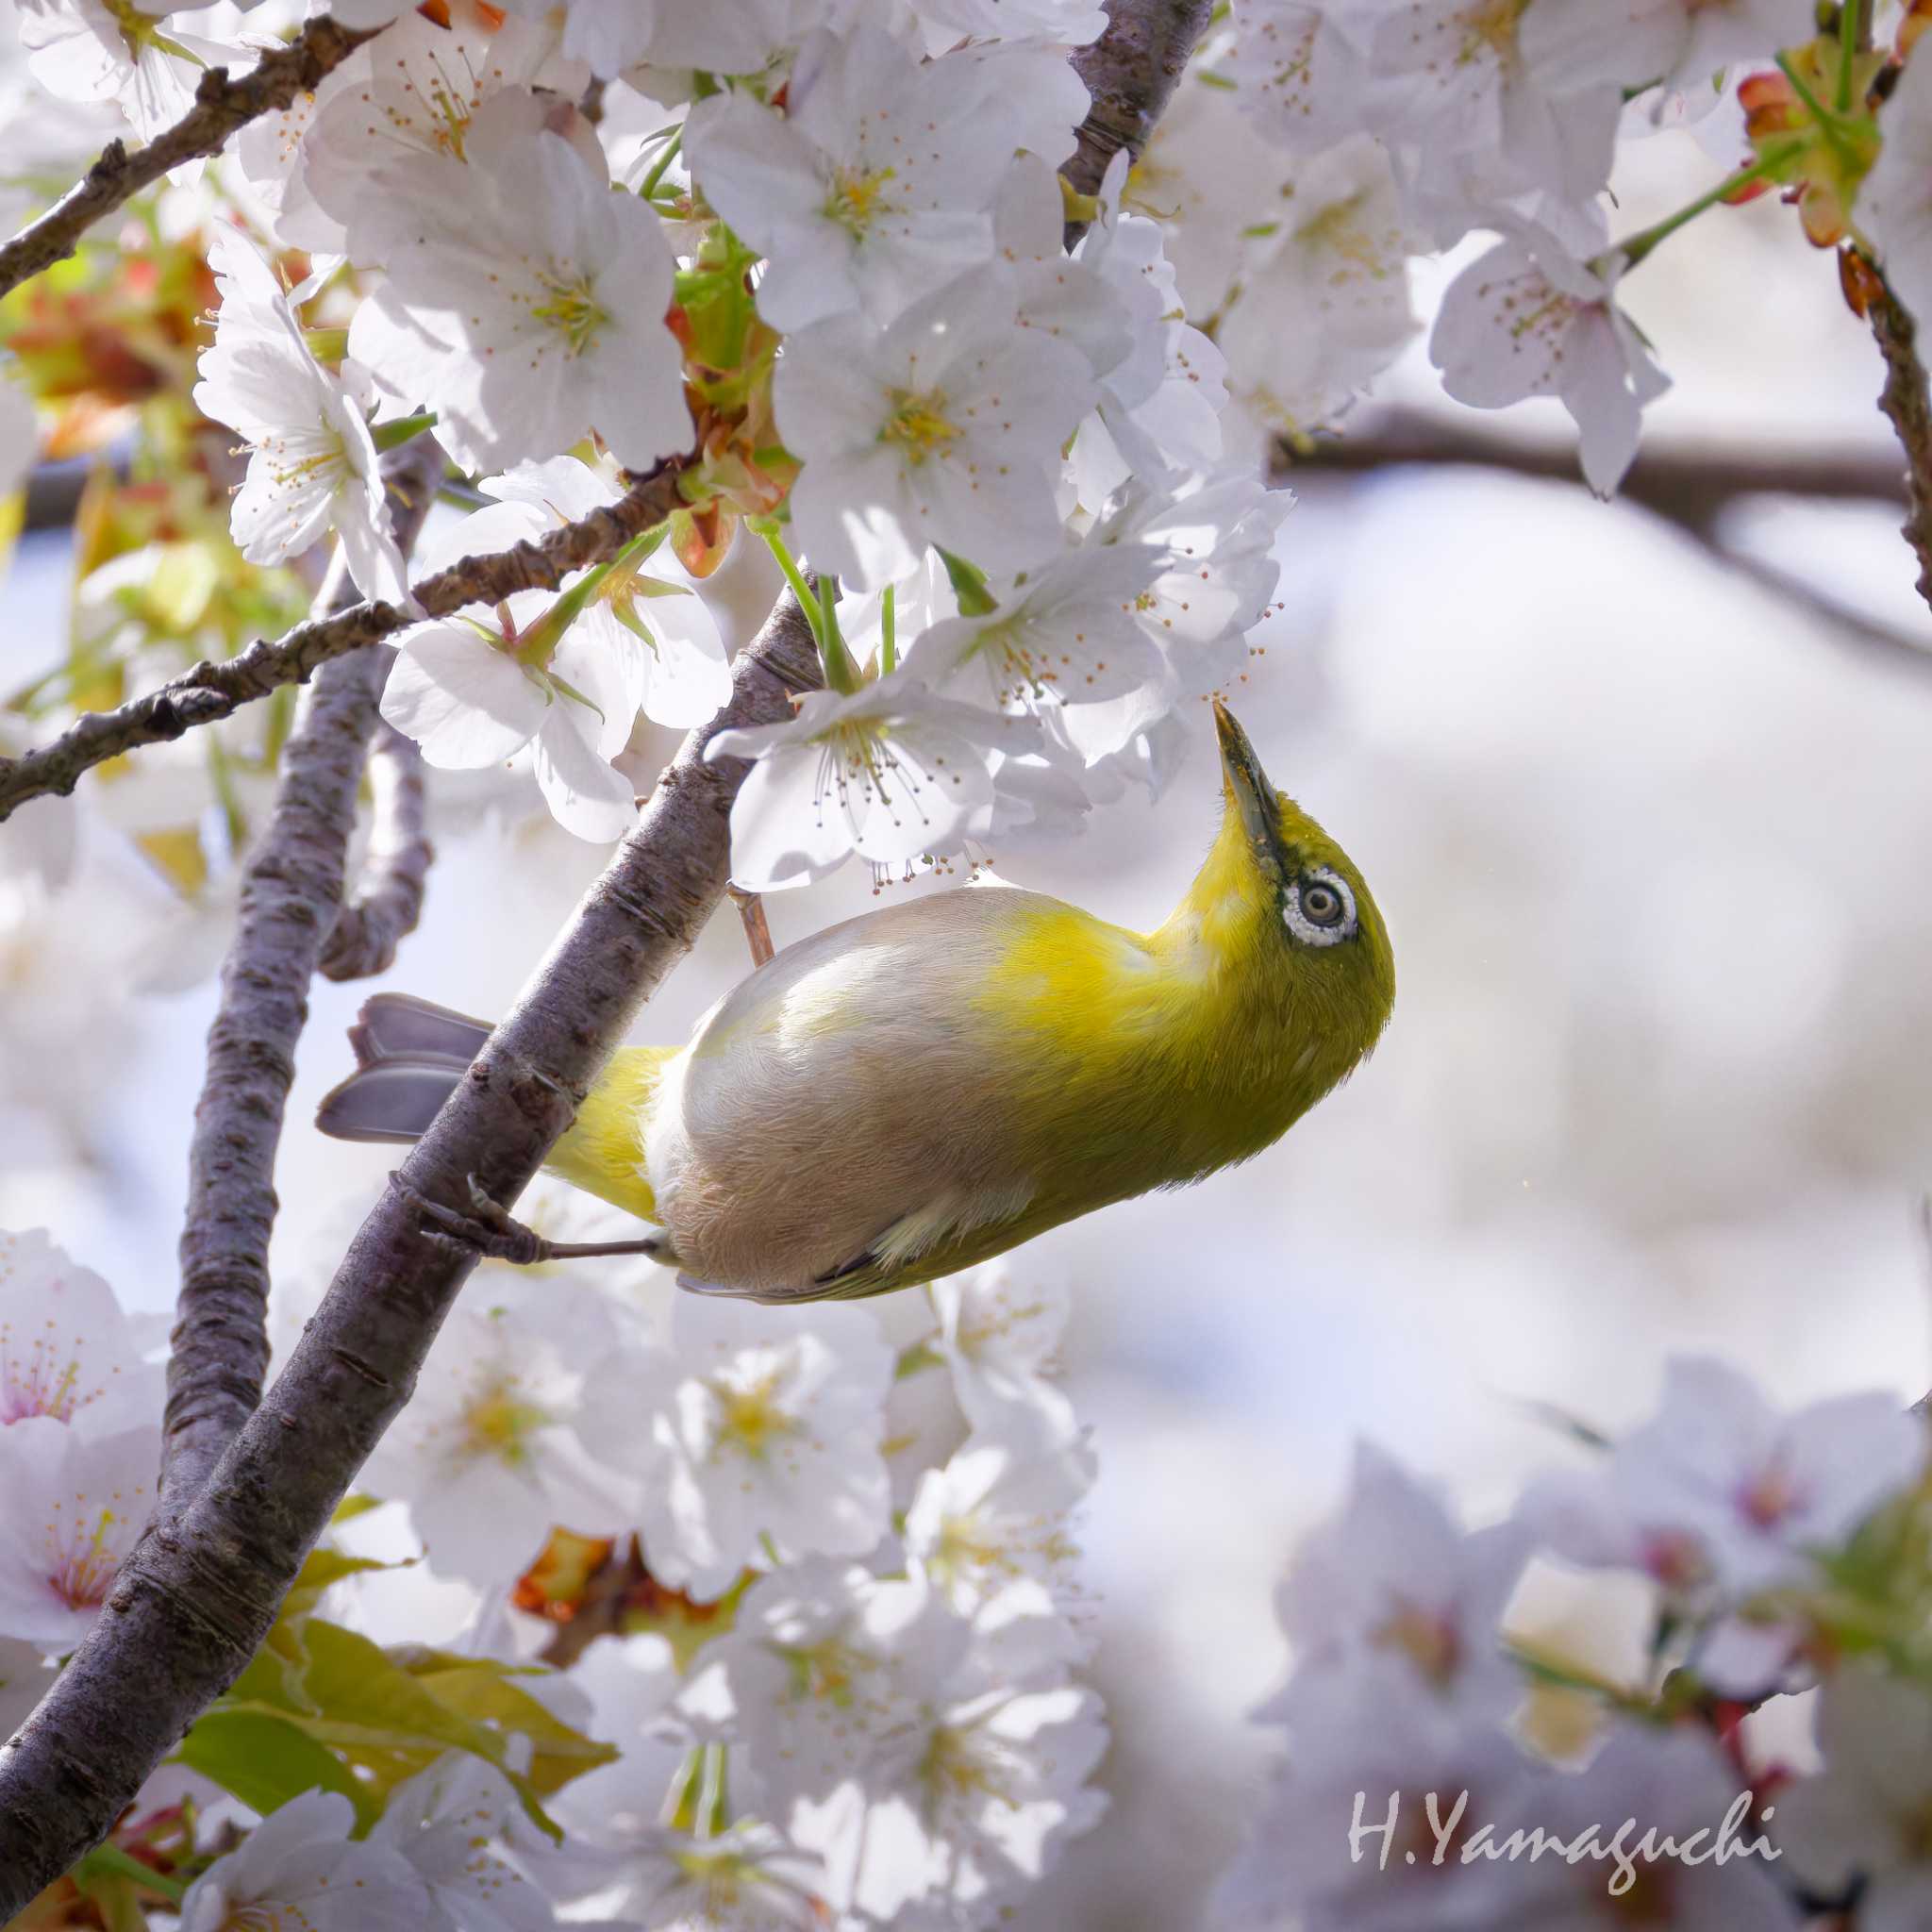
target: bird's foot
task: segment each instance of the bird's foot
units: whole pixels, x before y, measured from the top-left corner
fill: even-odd
[[[422,1231],[436,1240],[457,1244],[484,1257],[520,1266],[536,1266],[555,1261],[618,1256],[641,1256],[669,1264],[676,1261],[667,1238],[657,1234],[623,1241],[553,1242],[520,1222],[490,1195],[474,1174],[466,1177],[472,1210],[467,1214],[431,1200],[397,1174],[391,1176],[393,1183],[429,1224]]]
[[[422,1231],[440,1240],[469,1249],[485,1257],[521,1266],[540,1265],[556,1257],[556,1245],[517,1221],[490,1195],[474,1174],[466,1177],[472,1211],[467,1214],[432,1200],[396,1174],[391,1177],[395,1186],[428,1224]]]

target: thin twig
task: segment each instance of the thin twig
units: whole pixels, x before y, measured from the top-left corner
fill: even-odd
[[[11,759],[0,758],[0,822],[24,801],[44,793],[68,793],[86,769],[142,745],[176,739],[192,727],[211,723],[286,684],[302,681],[330,659],[382,641],[419,620],[417,615],[384,602],[358,603],[336,615],[306,623],[276,640],[261,640],[229,659],[200,664],[163,687],[109,712],[84,714],[49,744]],[[471,603],[494,603],[525,589],[556,590],[569,572],[608,559],[635,536],[661,522],[679,506],[678,477],[686,458],[668,459],[639,479],[619,502],[502,553],[466,558],[412,587],[412,596],[424,616],[445,616]]]
[[[421,1198],[469,1209],[469,1175],[508,1205],[531,1179],[651,992],[689,948],[723,895],[728,867],[729,810],[750,763],[704,756],[715,731],[790,721],[794,695],[819,683],[817,649],[799,607],[788,596],[735,665],[732,699],[710,724],[691,734],[602,876],[364,1224],[299,1344],[202,1488],[175,1513],[163,1510],[120,1569],[99,1619],[31,1718],[0,1749],[0,1924],[4,1924],[102,1837],[161,1757],[256,1653],[297,1570],[373,1447],[409,1397],[428,1348],[475,1260],[475,1250],[425,1231]]]
[[[193,108],[149,143],[130,153],[120,139],[110,142],[81,180],[58,203],[0,247],[0,295],[75,253],[86,229],[186,161],[217,154],[231,135],[264,113],[286,108],[299,94],[311,91],[358,46],[373,37],[373,32],[346,28],[325,15],[309,21],[289,44],[266,54],[252,70],[233,77],[225,68],[210,68],[200,77]]]
[[[357,797],[386,666],[374,651],[335,658],[320,672],[285,751],[270,822],[242,869],[237,927],[223,967],[221,1000],[208,1038],[206,1073],[191,1144],[188,1208],[179,1246],[180,1286],[170,1352],[159,1507],[175,1511],[196,1491],[258,1400],[269,1354],[265,1330],[269,1242],[277,1205],[272,1180],[297,1041],[307,1018],[309,983],[341,902]],[[405,556],[413,546],[434,496],[443,459],[432,441],[421,438],[386,460],[391,526]],[[341,555],[317,601],[325,610],[355,600]]]
[[[774,948],[767,916],[759,894],[745,891],[734,885],[726,888],[728,895],[738,909],[754,970],[758,969],[774,957]]]
[[[1906,458],[1908,514],[1902,530],[1921,567],[1916,588],[1932,607],[1932,392],[1925,365],[1917,350],[1915,324],[1888,288],[1869,304],[1868,319],[1886,363],[1887,378],[1878,406],[1893,425]]]
[[[372,795],[372,828],[358,885],[339,910],[318,963],[325,977],[345,982],[383,973],[392,964],[401,940],[415,930],[421,915],[434,848],[428,835],[424,761],[415,742],[381,721],[369,755],[368,767]],[[394,655],[385,646],[375,656],[391,660]]]

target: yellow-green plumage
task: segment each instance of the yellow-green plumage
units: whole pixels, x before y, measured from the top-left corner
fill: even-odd
[[[1255,849],[1232,777],[1222,830],[1180,908],[1153,934],[1134,934],[1051,898],[1005,888],[978,888],[889,908],[813,937],[756,972],[702,1022],[682,1055],[646,1047],[623,1051],[550,1165],[567,1179],[670,1230],[677,1260],[697,1282],[779,1298],[886,1292],[973,1264],[1071,1218],[1155,1188],[1185,1184],[1269,1146],[1357,1063],[1381,1031],[1393,999],[1393,962],[1378,911],[1344,853],[1290,801],[1272,793],[1277,847],[1305,872],[1328,868],[1352,887],[1358,928],[1344,944],[1302,946],[1283,928],[1279,873]]]
[[[883,1293],[974,1264],[1073,1217],[1158,1187],[1181,1185],[1261,1151],[1358,1064],[1385,1025],[1395,990],[1388,937],[1368,890],[1340,846],[1267,782],[1241,728],[1217,706],[1225,782],[1223,827],[1187,896],[1163,926],[1141,936],[1048,897],[1003,887],[969,888],[888,907],[793,944],[747,977],[700,1021],[686,1047],[622,1050],[552,1156],[551,1171],[664,1230],[653,1246],[696,1288],[781,1301]],[[324,1104],[324,1129],[354,1138],[409,1139],[462,1070],[464,1019],[387,995],[358,1031],[363,1068]]]

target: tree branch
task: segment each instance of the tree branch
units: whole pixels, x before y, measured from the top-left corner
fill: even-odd
[[[367,762],[373,796],[373,824],[361,876],[352,896],[341,906],[318,963],[323,974],[333,981],[347,981],[382,973],[392,964],[401,941],[415,929],[420,918],[434,848],[427,835],[425,789],[422,755],[412,741],[381,721]],[[385,672],[395,655],[385,646],[379,653]]]
[[[408,1400],[429,1346],[475,1260],[473,1251],[424,1231],[417,1195],[468,1210],[467,1176],[475,1173],[494,1199],[512,1203],[541,1163],[650,993],[689,948],[722,896],[728,869],[729,810],[750,764],[703,756],[716,730],[789,721],[794,694],[818,685],[817,652],[801,610],[788,596],[735,667],[732,698],[716,719],[689,737],[610,864],[356,1238],[319,1313],[206,1483],[177,1513],[160,1512],[118,1574],[101,1617],[31,1718],[0,1751],[0,1924],[99,1840],[157,1763],[256,1652],[297,1569],[377,1440]]]
[[[48,792],[68,793],[87,769],[138,746],[178,739],[188,730],[218,720],[283,685],[305,680],[323,664],[394,634],[424,616],[445,616],[473,602],[494,603],[525,589],[556,590],[568,573],[612,558],[629,540],[665,519],[679,506],[678,476],[687,458],[667,459],[638,480],[619,502],[503,553],[467,558],[411,587],[417,614],[383,602],[358,603],[331,617],[310,621],[276,640],[260,640],[230,659],[198,664],[182,676],[109,712],[85,714],[51,743],[12,759],[0,758],[0,822],[25,801]]]
[[[1907,460],[1907,518],[1902,529],[1921,566],[1916,588],[1932,607],[1932,386],[1916,344],[1917,331],[1911,317],[1888,288],[1869,304],[1868,317],[1887,367],[1887,380],[1879,400],[1879,408],[1892,424]]]
[[[818,652],[802,610],[788,595],[734,666],[732,698],[712,723],[689,736],[615,857],[361,1228],[293,1354],[202,1488],[176,1516],[159,1513],[117,1574],[100,1617],[33,1714],[0,1749],[0,1924],[103,1838],[161,1757],[245,1666],[272,1624],[288,1587],[375,1444],[408,1400],[432,1341],[475,1260],[475,1252],[423,1228],[425,1199],[469,1212],[472,1176],[499,1203],[513,1203],[557,1141],[640,1009],[717,907],[729,874],[729,812],[750,763],[704,756],[717,730],[788,721],[795,695],[820,684]],[[601,558],[675,506],[675,466],[655,482],[674,498],[652,517],[599,513],[604,531],[565,560],[547,554],[568,532],[520,548],[552,574]],[[1151,102],[1164,102],[1180,69],[1170,32],[1164,57],[1142,69]],[[1161,12],[1201,30],[1207,0],[1171,0]],[[1107,40],[1127,36],[1141,0],[1116,0]],[[1130,118],[1143,137],[1158,106]],[[486,593],[470,583],[456,604]],[[10,797],[0,772],[0,811]]]
[[[1920,667],[1932,668],[1932,634],[1923,638],[1843,604],[1807,579],[1725,540],[1721,527],[1724,511],[1746,495],[1790,494],[1824,501],[1907,502],[1907,488],[1894,463],[1881,453],[1791,450],[1757,456],[1655,443],[1641,455],[1619,491],[1619,500],[1632,503],[1685,532],[1717,563],[1781,598],[1800,605],[1852,643],[1908,655]],[[1359,476],[1396,468],[1474,467],[1581,487],[1571,447],[1528,443],[1427,411],[1396,408],[1375,414],[1360,433],[1280,449],[1277,475]]]
[[[1074,52],[1073,64],[1091,93],[1091,107],[1078,133],[1075,152],[1060,172],[1077,192],[1095,194],[1114,155],[1124,147],[1138,160],[1172,95],[1212,12],[1212,0],[1105,0],[1109,25],[1098,41]]]
[[[359,783],[387,667],[376,652],[332,659],[320,673],[284,753],[271,820],[242,870],[237,926],[222,972],[222,998],[208,1036],[207,1066],[190,1153],[188,1208],[179,1245],[180,1282],[168,1371],[159,1508],[172,1512],[201,1488],[221,1454],[258,1404],[269,1355],[265,1330],[269,1242],[277,1208],[273,1177],[295,1048],[307,1018],[308,986],[340,906]],[[435,495],[443,458],[431,438],[402,447],[384,463],[391,526],[405,556],[412,549]],[[355,601],[341,553],[318,601],[325,609]]]
[[[1906,498],[1896,466],[1880,452],[1794,449],[1758,453],[1653,442],[1641,451],[1619,489],[1619,500],[1635,502],[1700,535],[1709,529],[1727,507],[1742,496],[1785,493],[1829,501],[1903,502]],[[1303,447],[1281,447],[1278,458],[1285,474],[1306,469],[1358,473],[1397,467],[1473,466],[1579,484],[1574,443],[1525,442],[1437,412],[1397,408],[1376,412],[1358,434],[1319,439]]]
[[[373,37],[373,31],[356,31],[325,15],[309,21],[289,45],[267,53],[252,70],[235,78],[224,67],[207,70],[196,88],[196,105],[172,127],[131,154],[120,140],[111,141],[82,179],[55,206],[0,247],[0,295],[75,253],[86,229],[182,163],[218,153],[230,136],[262,114],[287,108],[301,92],[311,92],[356,47]]]

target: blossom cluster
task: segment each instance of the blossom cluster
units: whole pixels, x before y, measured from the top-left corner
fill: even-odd
[[[1923,1746],[1932,1728],[1925,1525],[1932,1498],[1926,1424],[1883,1393],[1840,1397],[1781,1415],[1735,1370],[1701,1357],[1674,1363],[1656,1416],[1614,1443],[1584,1431],[1592,1461],[1531,1482],[1506,1521],[1467,1530],[1436,1490],[1375,1449],[1360,1449],[1343,1508],[1299,1549],[1277,1597],[1293,1673],[1257,1717],[1283,1733],[1288,1754],[1266,1796],[1249,1845],[1222,1885],[1218,1919],[1233,1932],[1281,1925],[1407,1932],[1463,1924],[1613,1927],[1632,1923],[1719,1932],[1813,1925],[1882,1932],[1920,1923],[1932,1871],[1915,1824],[1927,1787]],[[1787,1699],[1814,1705],[1814,1727],[1773,1721]]]
[[[440,1338],[419,1392],[362,1473],[360,1496],[295,1592],[272,1648],[182,1745],[199,1815],[182,1843],[179,1795],[158,1788],[131,1811],[117,1841],[175,1885],[181,1923],[538,1932],[564,1916],[638,1927],[994,1924],[1104,1807],[1089,1781],[1108,1740],[1098,1700],[1078,1674],[1090,1652],[1072,1531],[1095,1459],[1052,1373],[1067,1305],[994,1265],[938,1283],[888,1323],[866,1307],[769,1310],[675,1294],[661,1271],[485,1266]],[[152,1507],[159,1383],[108,1287],[34,1234],[0,1238],[0,1442],[13,1499],[0,1526],[0,1667],[8,1723],[25,1716],[94,1618]],[[317,1783],[315,1747],[291,1760],[292,1787],[271,1804],[277,1759],[256,1731],[225,1744],[224,1718],[242,1710],[346,1753],[344,1771]],[[596,1234],[610,1211],[547,1183],[533,1212],[555,1234]],[[270,1657],[345,1659],[355,1669],[324,1693],[276,1683]],[[302,1298],[280,1296],[274,1315],[285,1341],[300,1331]]]
[[[1187,743],[1187,701],[1243,676],[1278,584],[1274,549],[1291,497],[1267,484],[1267,447],[1334,428],[1418,334],[1410,261],[1458,251],[1428,342],[1448,394],[1480,408],[1553,396],[1576,419],[1584,476],[1608,494],[1635,458],[1643,408],[1668,386],[1655,348],[1623,308],[1624,278],[1707,208],[1783,188],[1814,242],[1854,248],[1913,313],[1932,314],[1931,62],[1909,58],[1925,6],[1850,0],[1825,33],[1807,0],[1241,0],[1203,44],[1143,163],[1120,156],[1093,197],[1059,181],[1090,104],[1078,59],[1107,19],[1085,0],[751,0],[734,7],[353,3],[337,17],[375,36],[286,110],[252,122],[216,165],[176,183],[171,223],[213,267],[220,305],[193,402],[245,442],[230,523],[240,560],[274,572],[338,540],[365,595],[406,598],[377,471],[382,449],[433,428],[476,515],[431,541],[424,566],[507,545],[613,501],[636,475],[676,464],[681,508],[608,565],[409,632],[385,713],[442,771],[527,773],[560,824],[603,843],[632,823],[641,772],[627,760],[640,719],[685,729],[714,713],[741,635],[717,608],[716,574],[766,545],[807,597],[826,682],[790,724],[731,735],[715,752],[758,758],[733,819],[736,878],[757,891],[809,882],[858,855],[880,876],[1071,833],[1127,782],[1158,791]],[[241,58],[295,25],[293,0],[164,11],[131,0],[23,0],[22,39],[40,85],[72,103],[116,101],[145,136],[187,104],[199,61]],[[1615,235],[1612,173],[1623,142],[1688,129],[1729,173],[1664,221]],[[114,650],[167,623],[174,598],[129,603],[175,559],[151,542],[116,559]],[[17,373],[44,400],[69,391],[73,356],[16,331]],[[33,431],[12,386],[0,391],[0,478],[30,459]],[[117,344],[88,384],[108,393],[128,366]]]
[[[404,595],[376,469],[378,448],[428,427],[486,505],[431,546],[425,567],[510,545],[617,500],[631,476],[675,462],[684,508],[605,566],[408,632],[383,713],[448,771],[526,763],[557,820],[585,840],[611,841],[633,819],[636,780],[620,763],[640,716],[680,728],[709,719],[728,691],[728,649],[704,588],[735,546],[765,544],[807,595],[827,682],[789,724],[721,738],[713,753],[759,758],[734,819],[734,873],[757,890],[809,881],[857,854],[883,874],[1018,838],[1064,834],[1126,776],[1154,787],[1174,761],[1181,703],[1238,675],[1276,585],[1272,541],[1291,499],[1222,448],[1223,357],[1185,318],[1158,224],[1121,206],[1126,156],[1079,214],[1086,234],[1069,252],[1061,166],[1090,105],[1070,51],[1105,23],[1097,8],[929,6],[741,8],[701,25],[673,8],[454,9],[445,25],[406,9],[298,106],[244,134],[226,179],[235,208],[211,255],[223,296],[195,403],[248,440],[233,534],[250,561],[291,562],[333,529],[365,595]],[[270,261],[310,265],[286,289]],[[596,117],[570,105],[598,82]]]
[[[1622,307],[1620,282],[1661,242],[1709,207],[1785,187],[1819,246],[1849,242],[1880,266],[1913,313],[1932,313],[1924,161],[1932,73],[1907,60],[1924,9],[1852,0],[1825,36],[1807,0],[1653,0],[1614,8],[1577,0],[1241,0],[1203,78],[1235,92],[1238,121],[1197,96],[1156,147],[1155,198],[1221,167],[1278,184],[1279,209],[1234,228],[1209,209],[1182,281],[1189,302],[1216,318],[1216,338],[1238,365],[1237,386],[1283,431],[1301,432],[1333,421],[1416,332],[1407,261],[1488,236],[1443,292],[1427,346],[1449,396],[1482,409],[1554,395],[1576,421],[1584,475],[1601,495],[1612,493],[1636,454],[1642,409],[1669,386],[1653,347]],[[1678,214],[1614,236],[1611,179],[1621,142],[1686,128],[1732,170]],[[1283,312],[1307,316],[1308,329],[1281,330]]]

